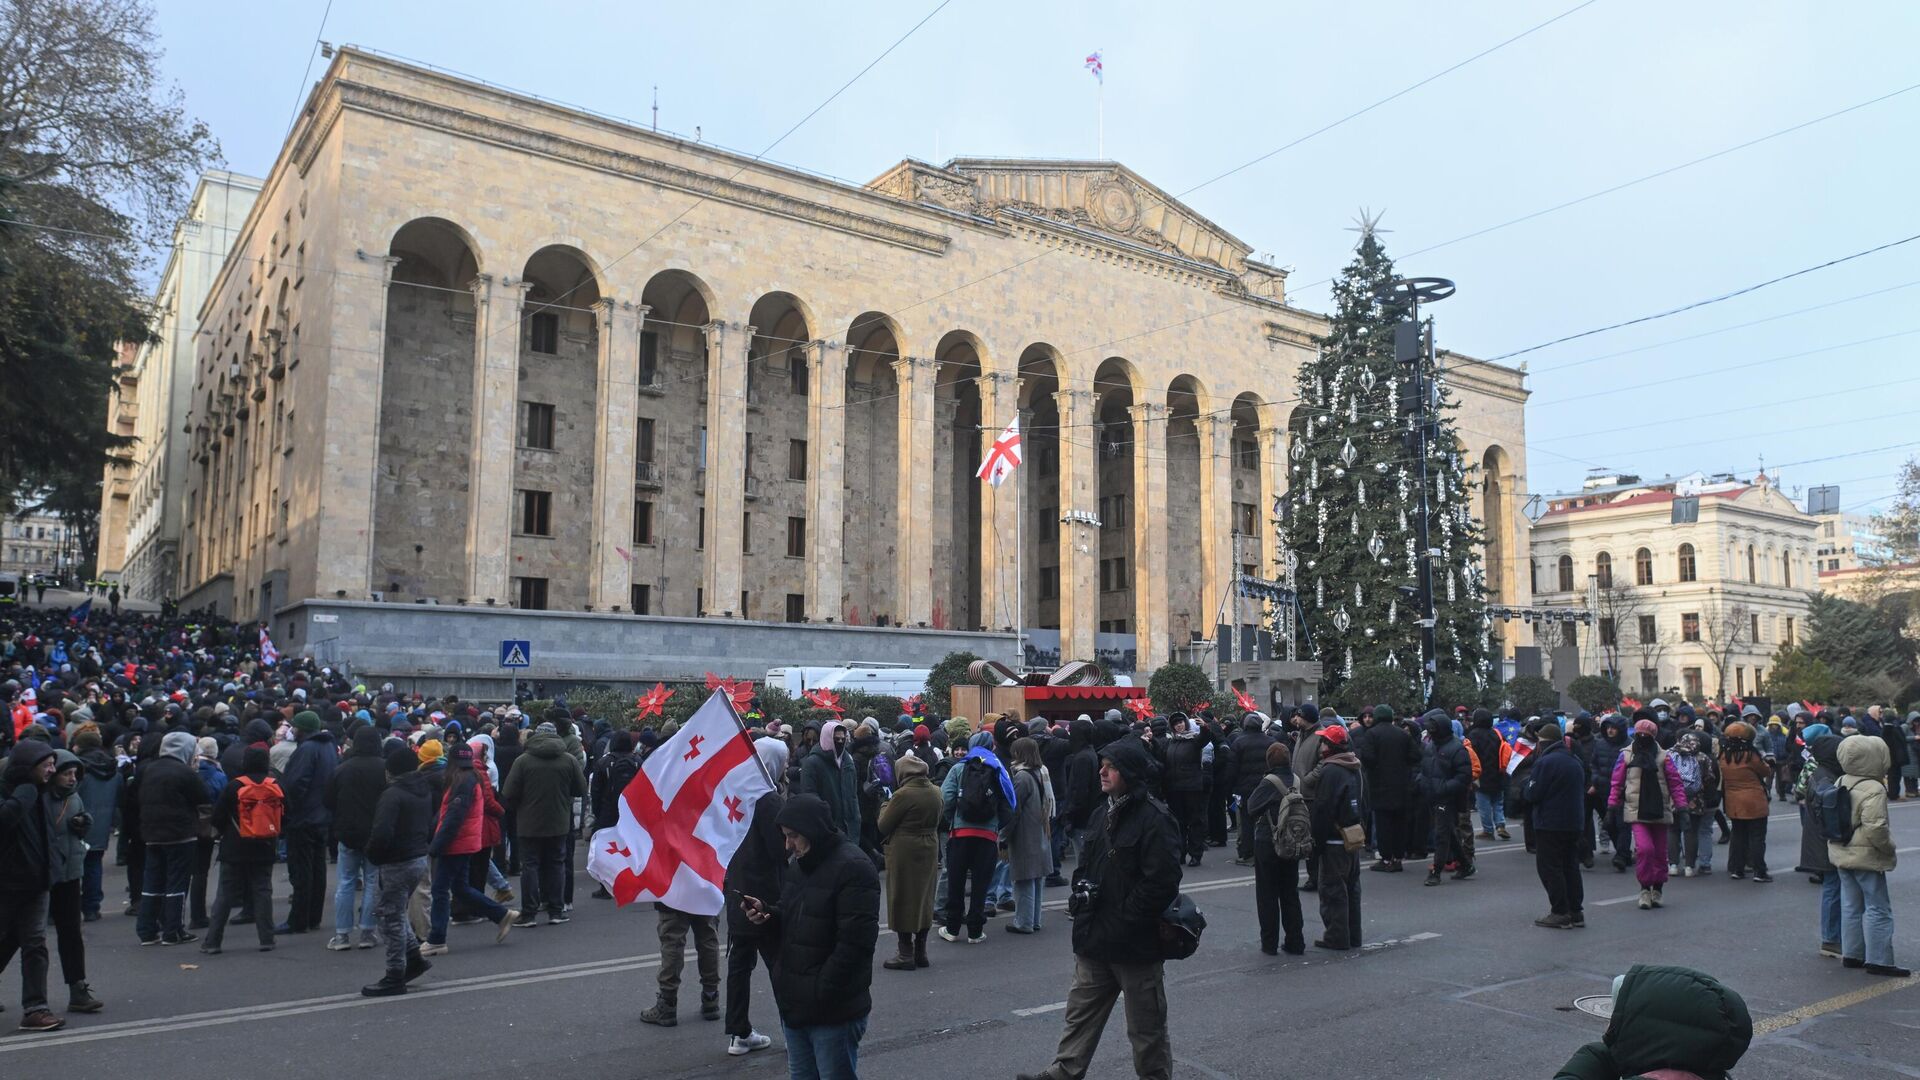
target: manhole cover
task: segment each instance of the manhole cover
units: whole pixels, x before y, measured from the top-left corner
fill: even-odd
[[[1613,1003],[1610,995],[1590,995],[1576,998],[1573,1003],[1574,1008],[1582,1012],[1604,1019],[1610,1019],[1613,1011]]]

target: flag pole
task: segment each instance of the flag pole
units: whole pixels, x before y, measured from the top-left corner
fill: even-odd
[[[1023,514],[1020,494],[1024,484],[1024,474],[1015,477],[1016,551],[1016,579],[1015,598],[1017,670],[1024,674],[1025,662],[1024,637],[1024,561]]]
[[[1097,84],[1097,158],[1105,161],[1104,146],[1104,81],[1102,77]]]

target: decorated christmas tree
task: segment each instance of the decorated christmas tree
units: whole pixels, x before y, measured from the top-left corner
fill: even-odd
[[[1403,676],[1414,699],[1424,699],[1426,689],[1418,681],[1421,653],[1418,538],[1421,464],[1409,435],[1415,423],[1395,411],[1410,370],[1395,362],[1394,327],[1407,313],[1377,301],[1375,290],[1396,278],[1374,220],[1363,218],[1355,256],[1333,285],[1336,308],[1315,359],[1302,365],[1287,448],[1288,490],[1278,522],[1280,577],[1297,592],[1303,617],[1277,610],[1273,630],[1296,636],[1297,655],[1323,663],[1322,690],[1330,692],[1373,664]],[[1489,634],[1481,559],[1481,527],[1471,511],[1476,480],[1460,449],[1443,363],[1437,373],[1422,354],[1421,364],[1429,381],[1438,375],[1437,435],[1430,438],[1426,466],[1430,497],[1430,545],[1440,553],[1433,567],[1437,671],[1471,677],[1483,688],[1491,676]]]

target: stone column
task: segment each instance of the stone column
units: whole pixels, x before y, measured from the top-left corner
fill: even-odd
[[[334,276],[330,344],[325,371],[327,400],[338,405],[326,411],[324,445],[328,450],[315,515],[318,536],[315,595],[328,598],[343,590],[350,599],[365,600],[372,585],[376,506],[380,403],[389,283],[398,258],[359,253],[357,259],[373,272],[355,271]],[[195,574],[204,582],[218,572],[205,556],[210,529],[197,538],[203,558]],[[213,492],[201,492],[203,503],[212,505]]]
[[[1016,606],[1022,594],[1017,578],[1023,566],[1015,543],[1020,531],[1015,511],[1019,500],[1015,486],[1024,485],[1033,464],[1029,459],[998,486],[986,486],[982,492],[980,554],[981,604],[979,623],[993,630],[1021,625],[1022,617]],[[993,372],[982,374],[979,384],[982,414],[981,446],[983,462],[991,451],[993,445],[1016,415],[1019,380],[1010,373]]]
[[[1061,558],[1059,576],[1062,662],[1093,659],[1098,611],[1098,528],[1093,524],[1062,520],[1059,535]],[[1069,515],[1084,515],[1089,521],[1097,520],[1098,465],[1094,430],[1091,424],[1095,394],[1090,390],[1062,390],[1055,393],[1061,428],[1059,441],[1060,467],[1060,512],[1064,520]]]
[[[518,599],[510,595],[512,518],[519,361],[522,340],[521,311],[530,283],[481,275],[471,284],[475,297],[475,352],[467,544],[469,554],[468,599],[482,604],[490,598],[507,605]]]
[[[807,618],[816,622],[836,622],[842,617],[844,589],[846,362],[844,347],[837,341],[815,341],[805,346],[811,376],[807,401],[808,417],[807,524],[808,556],[805,596]]]
[[[648,308],[604,297],[594,304],[598,330],[593,510],[594,518],[588,558],[590,604],[598,611],[629,604],[636,447],[637,385],[640,332]]]
[[[1135,500],[1133,511],[1133,589],[1137,671],[1155,669],[1168,660],[1168,566],[1170,539],[1168,484],[1168,463],[1165,448],[1167,406],[1163,401],[1144,400],[1131,408],[1133,430],[1133,484]]]
[[[1203,589],[1203,604],[1196,621],[1201,632],[1210,638],[1223,613],[1231,617],[1231,608],[1223,609],[1222,600],[1235,572],[1233,565],[1231,447],[1232,422],[1227,416],[1202,416],[1196,419],[1196,434],[1200,444],[1201,505],[1199,526]]]
[[[932,615],[932,580],[934,489],[935,394],[939,361],[905,356],[893,362],[898,392],[896,403],[897,427],[897,510],[899,525],[896,537],[895,586],[896,623],[907,627],[930,622]]]
[[[711,614],[730,612],[742,618],[739,600],[744,578],[741,520],[745,504],[744,493],[746,470],[746,393],[750,339],[756,328],[717,320],[707,326],[708,370],[706,492],[707,530],[703,578],[706,610]]]

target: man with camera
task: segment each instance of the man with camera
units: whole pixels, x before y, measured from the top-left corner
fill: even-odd
[[[1137,738],[1123,737],[1099,751],[1099,781],[1106,798],[1088,821],[1086,851],[1074,874],[1067,910],[1073,922],[1074,980],[1068,995],[1063,1033],[1054,1062],[1037,1074],[1023,1074],[1020,1080],[1081,1080],[1086,1074],[1116,999],[1124,994],[1127,1032],[1132,1045],[1136,1074],[1143,1078],[1170,1078],[1172,1059],[1159,931],[1161,915],[1177,897],[1181,880],[1181,838],[1170,811],[1148,791],[1155,765],[1153,757]]]

